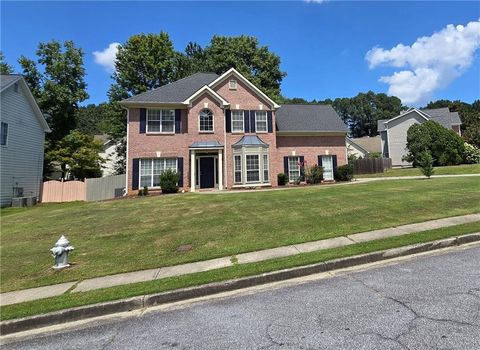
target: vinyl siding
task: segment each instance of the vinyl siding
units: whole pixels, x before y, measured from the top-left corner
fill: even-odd
[[[19,83],[18,92],[14,92],[13,85],[1,93],[1,113],[0,118],[2,122],[8,123],[8,137],[6,146],[0,146],[1,189],[0,198],[0,203],[2,207],[10,205],[13,192],[13,187],[22,187],[24,196],[39,196],[40,185],[42,180],[44,149],[44,139],[45,135],[44,130],[35,114],[33,109],[25,95],[24,87]]]
[[[387,133],[386,131],[382,131],[381,133],[380,131],[381,143],[381,148],[383,157],[389,158],[388,149],[388,142]]]

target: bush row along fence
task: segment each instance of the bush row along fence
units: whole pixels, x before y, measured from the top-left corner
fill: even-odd
[[[358,159],[354,161],[353,166],[354,170],[354,174],[367,174],[382,173],[388,169],[392,169],[392,160],[389,158],[367,158],[363,159]]]
[[[56,202],[85,201],[95,201],[111,199],[123,196],[126,185],[126,174],[110,176],[107,177],[87,179],[84,181],[59,181],[53,180],[42,183],[41,202],[45,203]]]

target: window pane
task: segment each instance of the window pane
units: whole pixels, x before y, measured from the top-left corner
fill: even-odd
[[[247,182],[257,182],[260,180],[259,167],[259,156],[257,155],[246,155],[246,162],[247,178]]]
[[[150,159],[140,159],[140,173],[142,176],[145,175],[151,175],[152,171],[152,160]]]
[[[267,130],[267,115],[266,111],[256,111],[255,113],[256,127],[256,131],[262,132],[266,132]]]
[[[199,118],[199,125],[200,131],[209,131],[207,132],[213,131],[213,114],[209,109],[205,109],[201,111]]]
[[[147,122],[147,132],[160,132],[160,120],[152,120],[148,119]]]
[[[300,170],[299,157],[289,157],[288,161],[289,167],[289,181],[292,182],[296,181],[300,176]]]
[[[269,182],[269,172],[268,155],[263,154],[263,181],[265,182]]]
[[[174,132],[174,125],[175,119],[174,114],[174,110],[162,110],[162,114],[161,129],[162,132]]]
[[[174,158],[169,158],[165,159],[165,169],[169,169],[175,171],[177,171],[177,160]]]
[[[242,181],[242,171],[241,156],[239,155],[237,155],[234,157],[235,161],[234,167],[235,171],[235,183],[241,183]]]
[[[236,111],[232,111],[232,116],[231,114],[232,120],[232,132],[243,132],[244,129],[243,124],[244,116],[242,111],[234,110]]]

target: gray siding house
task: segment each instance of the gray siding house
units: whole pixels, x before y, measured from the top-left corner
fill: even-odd
[[[381,139],[381,147],[383,156],[392,159],[392,166],[407,166],[411,164],[402,160],[402,157],[407,154],[406,146],[407,140],[407,132],[410,126],[414,124],[420,124],[426,121],[431,120],[436,121],[447,129],[451,129],[460,135],[461,133],[460,129],[461,121],[458,112],[451,112],[447,107],[435,109],[421,109],[411,108],[398,116],[388,120],[378,120],[378,129]]]
[[[3,207],[11,205],[12,198],[17,196],[38,197],[42,180],[44,153],[44,145],[45,133],[50,131],[47,123],[24,79],[21,75],[0,75],[0,102],[1,108],[0,119],[1,123],[0,142],[0,181],[1,185],[0,204]]]

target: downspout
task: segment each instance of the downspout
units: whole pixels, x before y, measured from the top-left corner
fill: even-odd
[[[223,175],[225,185],[224,188],[227,189],[228,189],[228,183],[227,164],[227,142],[226,123],[226,115],[225,108],[223,108],[224,116],[223,121],[224,119],[224,156],[223,154],[224,162],[224,177]]]
[[[128,175],[129,163],[129,109],[125,107],[121,106],[120,105],[121,108],[126,110],[127,112],[127,120],[126,139],[126,153],[125,158],[126,156],[125,163],[125,178],[126,176],[125,191],[124,195],[125,197],[128,193],[128,185],[129,179]]]

